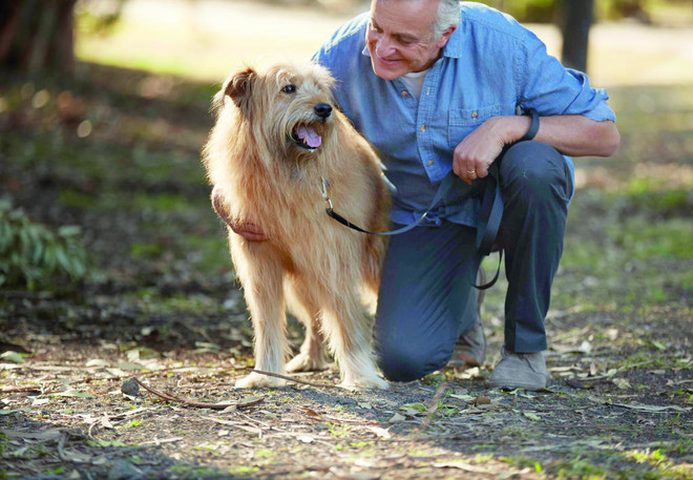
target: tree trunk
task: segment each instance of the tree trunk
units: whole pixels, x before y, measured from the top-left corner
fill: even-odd
[[[587,64],[589,37],[589,31],[592,23],[594,2],[593,0],[562,0],[561,4],[562,10],[562,16],[561,27],[563,38],[562,61],[565,66],[583,71],[587,71]]]
[[[74,64],[74,43],[73,39],[74,19],[74,6],[77,0],[0,0],[0,68],[33,72],[40,70],[72,71]]]

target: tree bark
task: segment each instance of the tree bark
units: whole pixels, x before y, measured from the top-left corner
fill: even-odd
[[[562,14],[561,28],[563,37],[562,57],[562,61],[565,66],[583,71],[587,71],[587,65],[589,38],[589,31],[592,23],[594,4],[594,0],[561,0]]]
[[[41,70],[53,70],[71,72],[74,66],[74,7],[77,0],[0,0],[0,65],[3,69],[33,72]]]

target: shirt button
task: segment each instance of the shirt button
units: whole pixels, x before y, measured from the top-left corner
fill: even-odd
[[[409,94],[409,92],[408,91],[403,89],[401,92],[401,96],[403,97],[407,97]]]
[[[428,160],[427,164],[429,167],[433,166],[433,162],[434,164],[433,160]]]
[[[478,113],[477,111],[473,111],[471,114],[471,118],[474,119],[478,118]]]
[[[423,132],[427,131],[426,130],[426,125],[424,124],[420,127],[420,131]]]

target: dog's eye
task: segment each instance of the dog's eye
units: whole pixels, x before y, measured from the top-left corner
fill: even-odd
[[[292,94],[296,92],[296,86],[292,84],[287,84],[289,85],[285,85],[281,90],[283,92],[288,94]]]

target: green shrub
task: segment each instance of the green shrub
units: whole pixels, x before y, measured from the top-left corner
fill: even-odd
[[[12,208],[9,202],[0,200],[0,288],[52,289],[58,286],[63,287],[73,285],[85,277],[87,268],[87,256],[79,238],[80,228],[76,226],[63,226],[54,231],[43,225],[32,222],[22,210]]]

